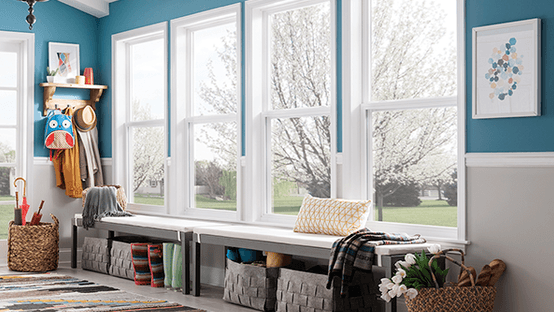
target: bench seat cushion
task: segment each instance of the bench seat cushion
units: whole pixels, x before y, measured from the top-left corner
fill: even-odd
[[[264,241],[294,245],[315,247],[331,249],[334,242],[343,237],[321,234],[312,234],[295,232],[289,228],[283,228],[241,225],[230,225],[228,226],[206,227],[198,227],[194,229],[194,233],[199,235],[200,243],[203,234],[225,237]],[[426,243],[424,244],[392,245],[387,245],[377,246],[375,250],[375,254],[380,255],[405,254],[405,253],[427,251],[427,247],[431,246],[431,244]]]
[[[101,222],[108,223],[126,225],[131,225],[141,227],[160,229],[165,229],[179,231],[191,231],[197,227],[220,226],[224,224],[220,223],[207,221],[184,219],[164,217],[141,215],[134,214],[132,217],[108,217],[102,218]],[[75,219],[76,225],[81,225],[82,214],[75,214]]]

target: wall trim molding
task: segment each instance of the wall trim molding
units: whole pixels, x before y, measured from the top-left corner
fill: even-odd
[[[33,161],[33,165],[37,166],[42,165],[52,166],[52,161],[49,160],[49,157],[34,157]],[[101,158],[101,162],[102,166],[106,167],[107,166],[112,166],[113,164],[113,159],[111,158]]]
[[[519,153],[466,153],[465,158],[467,167],[554,167],[554,152],[523,152]]]

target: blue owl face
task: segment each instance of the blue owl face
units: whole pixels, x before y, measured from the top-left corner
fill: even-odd
[[[71,116],[66,115],[62,114],[59,110],[55,110],[48,113],[47,122],[45,132],[45,146],[50,149],[66,149],[73,148],[75,141],[73,134],[73,128],[71,118]]]

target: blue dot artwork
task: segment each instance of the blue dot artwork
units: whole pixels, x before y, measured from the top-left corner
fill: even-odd
[[[484,76],[492,90],[489,96],[491,100],[495,98],[502,101],[512,96],[517,88],[517,83],[522,79],[521,76],[523,73],[523,55],[519,55],[516,48],[517,40],[514,36],[497,48],[494,48],[491,55],[487,60],[487,61],[490,66]]]

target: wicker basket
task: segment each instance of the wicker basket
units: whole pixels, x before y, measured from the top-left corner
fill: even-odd
[[[59,222],[57,218],[51,214],[54,223],[44,223],[42,222],[37,225],[28,225],[24,226],[20,225],[14,225],[13,221],[9,222],[8,245],[8,266],[10,270],[26,272],[39,272],[55,270],[58,266],[59,254]]]
[[[118,203],[119,203],[123,210],[125,210],[126,209],[127,201],[126,195],[124,190],[122,186],[118,185],[105,185],[101,187],[107,187],[111,186],[116,188],[116,198]],[[84,209],[84,207],[87,193],[90,188],[86,188],[82,193],[82,205]]]
[[[465,287],[451,286],[443,288],[439,288],[433,270],[430,270],[434,281],[437,288],[425,288],[420,290],[417,296],[413,299],[406,299],[406,304],[409,312],[489,312],[493,311],[496,292],[495,286],[476,286],[473,276],[465,265],[462,251],[455,249],[446,249],[430,259],[429,266],[431,267],[432,261],[439,257],[444,257],[449,260],[458,265],[468,272],[472,286]],[[462,264],[456,261],[445,254],[451,251],[459,252],[462,256]]]

